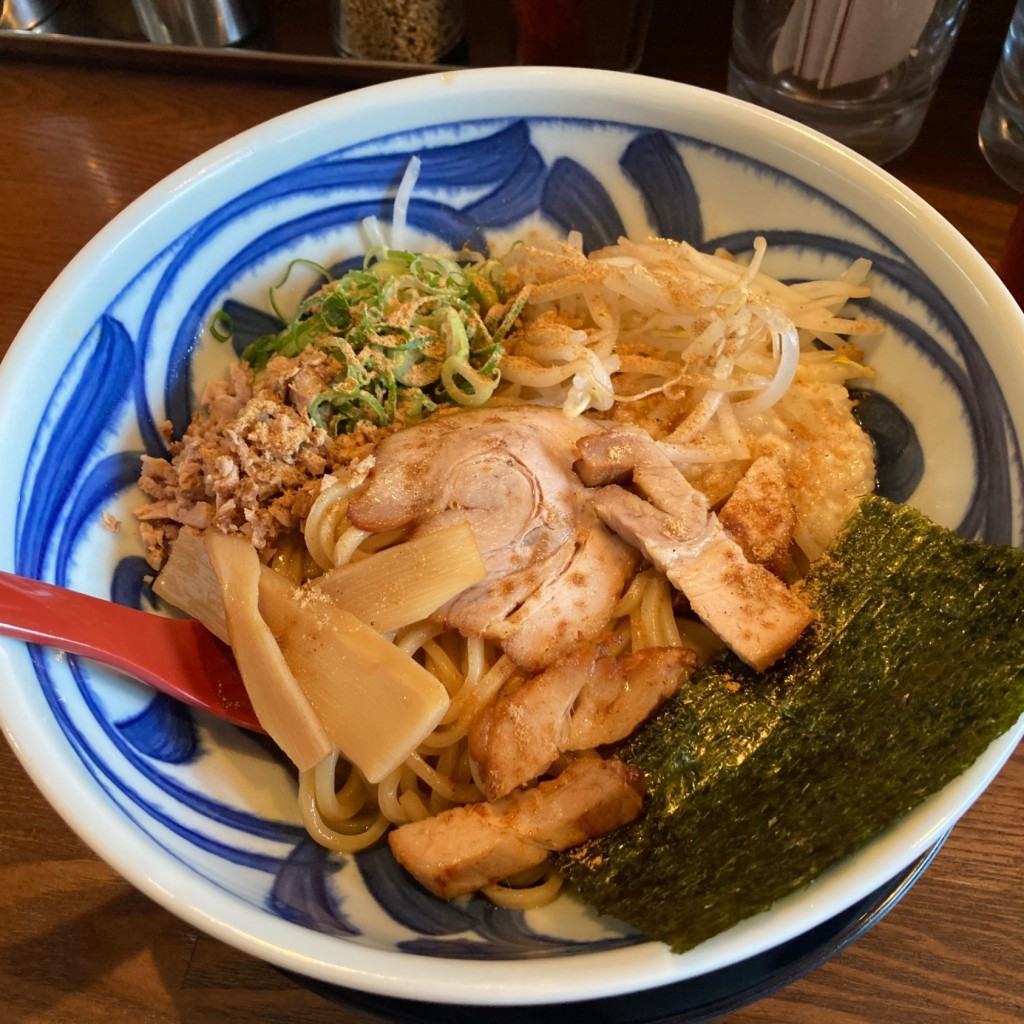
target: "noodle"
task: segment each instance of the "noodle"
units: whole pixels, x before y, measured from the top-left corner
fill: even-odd
[[[683,646],[673,611],[670,585],[662,573],[652,572],[645,588],[640,607],[645,642],[644,646],[657,647],[676,647]]]
[[[461,783],[450,777],[443,775],[430,766],[419,754],[412,754],[406,763],[409,768],[433,791],[452,803],[469,803],[480,799],[482,795],[475,783]]]
[[[484,672],[478,679],[469,681],[467,685],[463,685],[453,697],[449,710],[442,721],[446,723],[455,722],[457,727],[468,731],[469,724],[476,714],[491,701],[498,691],[519,672],[513,661],[503,654],[499,659]],[[426,743],[431,744],[447,741],[443,729],[439,729]]]
[[[337,756],[327,759],[314,769],[299,773],[299,806],[304,825],[311,836],[322,846],[341,853],[354,853],[367,848],[377,842],[393,824],[383,813],[340,815],[337,819],[327,820],[323,806],[330,806],[337,801],[330,794],[329,790],[324,793],[326,803],[322,803],[315,777],[322,771],[334,771]]]
[[[339,545],[344,535],[352,529],[348,524],[346,518],[348,499],[357,488],[359,481],[333,482],[323,488],[313,503],[303,528],[303,535],[310,554],[318,565],[325,570],[336,567],[339,563]]]
[[[557,897],[563,885],[563,878],[551,864],[547,863],[541,866],[539,877],[534,879],[535,873],[525,873],[503,884],[495,884],[484,887],[481,891],[493,904],[506,909],[521,911],[538,908],[547,905]]]

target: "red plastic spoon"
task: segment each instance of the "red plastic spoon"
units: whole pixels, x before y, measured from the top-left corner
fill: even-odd
[[[117,669],[168,695],[240,726],[262,732],[228,647],[196,621],[173,619],[128,608],[60,587],[0,571],[0,634],[82,655]]]

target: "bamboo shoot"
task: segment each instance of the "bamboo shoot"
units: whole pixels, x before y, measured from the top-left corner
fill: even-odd
[[[205,535],[205,549],[220,586],[229,640],[248,694],[261,725],[300,770],[309,770],[333,752],[333,746],[313,707],[296,680],[273,634],[260,615],[258,605],[261,567],[256,550],[245,537],[208,530]]]
[[[186,527],[180,531],[172,546],[168,560],[154,582],[153,590],[160,598],[199,621],[225,643],[230,643],[220,584],[207,553],[202,534]]]
[[[438,679],[372,628],[322,595],[305,588],[299,591],[272,570],[264,569],[260,589],[259,607],[297,681],[333,743],[373,783],[379,782],[410,755],[437,725],[450,704],[447,693]]]
[[[328,596],[338,605],[381,633],[390,633],[412,623],[424,619],[468,587],[484,578],[486,571],[470,525],[464,521],[377,552],[364,559],[334,569],[310,583],[308,589]]]

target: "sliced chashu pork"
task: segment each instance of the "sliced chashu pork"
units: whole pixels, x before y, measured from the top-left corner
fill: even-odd
[[[804,601],[762,565],[749,562],[738,544],[726,532],[701,493],[691,486],[652,439],[638,431],[616,430],[580,440],[576,470],[583,482],[598,486],[591,492],[594,510],[605,523],[642,552],[688,600],[693,610],[737,655],[757,670],[763,670],[786,651],[814,618]],[[631,481],[640,495],[609,481]]]
[[[435,613],[435,619],[468,635],[483,636],[496,641],[517,664],[532,672],[542,669],[581,640],[595,637],[606,625],[617,600],[636,565],[636,553],[601,523],[588,503],[588,493],[572,470],[578,440],[603,429],[587,420],[567,417],[559,411],[529,405],[435,416],[416,426],[388,436],[376,449],[376,462],[365,491],[351,502],[347,516],[356,527],[373,532],[413,525],[417,535],[459,521],[469,521],[489,575]]]
[[[546,771],[563,752],[579,751],[624,739],[665,700],[696,665],[696,654],[685,648],[649,648],[629,654],[613,655],[589,642],[535,676],[509,684],[473,722],[469,736],[469,750],[488,800],[496,800],[536,779]]]
[[[388,834],[393,855],[420,883],[442,899],[451,899],[505,879],[543,863],[550,852],[564,850],[630,822],[641,814],[643,803],[643,783],[640,771],[617,760],[585,757],[572,762],[558,777],[494,802],[470,804],[453,808],[433,817],[403,825]]]
[[[748,560],[763,565],[778,576],[783,574],[787,566],[796,523],[796,511],[783,468],[778,459],[772,456],[762,456],[754,461],[738,483],[717,515],[726,532],[737,541]]]

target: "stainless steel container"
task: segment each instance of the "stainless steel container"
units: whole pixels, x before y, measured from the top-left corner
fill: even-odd
[[[133,5],[143,32],[151,42],[170,45],[206,47],[225,47],[241,42],[261,26],[262,16],[259,0],[133,0]]]
[[[61,0],[4,0],[0,9],[0,29],[19,31],[30,31],[36,28],[44,21],[60,6]]]

